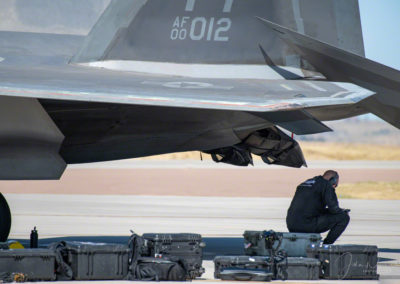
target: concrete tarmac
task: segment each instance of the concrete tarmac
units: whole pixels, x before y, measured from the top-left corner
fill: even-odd
[[[10,238],[27,243],[31,229],[37,225],[41,246],[62,239],[73,240],[123,243],[127,241],[131,229],[140,234],[148,232],[190,232],[202,234],[206,243],[204,265],[206,272],[201,279],[193,282],[221,282],[213,279],[213,265],[212,260],[215,255],[243,254],[243,230],[256,230],[273,229],[277,231],[286,231],[285,220],[286,211],[290,202],[290,198],[270,198],[167,196],[104,195],[46,194],[5,194],[13,214],[13,224]],[[338,242],[342,244],[346,243],[375,245],[379,246],[379,258],[378,271],[381,275],[380,283],[400,283],[400,201],[341,200],[341,207],[352,209],[350,225]],[[378,281],[317,281],[329,283],[378,283]]]
[[[376,181],[389,182],[400,181],[400,161],[394,161],[313,161],[309,162],[309,168],[290,168],[275,166],[269,166],[257,160],[254,167],[240,167],[214,163],[210,160],[200,161],[171,161],[137,160],[133,159],[113,162],[76,165],[69,166],[60,181],[0,181],[0,192],[5,193],[75,194],[135,195],[161,195],[233,197],[289,197],[293,196],[296,186],[301,182],[311,177],[322,174],[326,169],[336,169],[340,174],[340,183],[372,182]]]
[[[243,231],[271,229],[278,231],[286,231],[285,217],[291,198],[298,183],[329,168],[337,169],[341,175],[341,182],[384,181],[400,181],[400,161],[340,161],[311,161],[307,169],[293,169],[266,165],[257,160],[253,167],[244,168],[215,163],[211,161],[161,161],[132,160],[69,166],[61,181],[0,181],[0,189],[8,201],[13,215],[13,221],[10,239],[18,239],[27,245],[31,229],[36,225],[39,231],[40,245],[44,246],[54,241],[69,240],[120,243],[126,243],[131,229],[140,234],[148,232],[189,232],[202,234],[207,246],[204,251],[206,274],[195,282],[222,282],[213,278],[213,258],[217,255],[243,255]],[[309,281],[313,283],[400,283],[400,201],[353,200],[345,199],[340,201],[342,208],[351,208],[351,223],[338,243],[375,245],[379,246],[379,258],[378,271],[381,275],[380,281]]]

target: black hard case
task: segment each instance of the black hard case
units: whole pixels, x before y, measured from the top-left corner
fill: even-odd
[[[128,264],[129,250],[128,246],[119,244],[88,243],[72,242],[68,242],[66,246],[68,253],[68,264],[70,265],[73,272],[73,280],[120,280],[126,278],[128,271]]]
[[[260,281],[267,282],[271,281],[273,277],[273,273],[264,270],[254,269],[247,269],[227,268],[229,269],[224,269],[219,275],[219,279],[224,280],[248,281]]]
[[[319,246],[311,245],[307,250],[308,257],[311,257],[319,259],[321,263],[320,277],[326,279],[379,279],[379,275],[377,273],[378,250],[377,246],[355,245],[321,245]]]
[[[56,280],[55,267],[55,254],[52,250],[46,249],[10,249],[6,250],[0,250],[0,273],[21,273],[26,275],[28,281],[52,281]]]
[[[289,257],[284,260],[276,264],[276,278],[284,280],[318,280],[320,272],[320,261],[314,258],[294,257]]]
[[[183,267],[179,264],[173,261],[166,259],[162,258],[146,257],[142,257],[137,259],[137,263],[135,268],[135,272],[136,280],[143,281],[185,281],[187,277]]]
[[[295,233],[283,232],[282,235],[283,235],[282,242],[278,250],[284,250],[288,256],[293,257],[306,257],[307,255],[306,248],[312,244],[317,245],[321,240],[321,235],[314,233]],[[243,235],[244,236],[245,254],[248,255],[267,256],[269,255],[265,240],[263,237],[263,231],[245,231]],[[275,242],[273,247],[277,247],[278,243],[279,242]]]
[[[263,272],[273,275],[274,267],[273,262],[271,262],[269,257],[257,256],[216,256],[214,259],[214,264],[215,268],[214,273],[214,277],[218,279],[222,279],[228,273],[223,273],[223,271],[228,270],[229,274],[233,276],[237,271],[237,275],[243,274],[242,270],[247,271],[251,274],[255,275],[259,272]],[[225,279],[228,280],[239,280],[233,278],[231,279]],[[261,281],[269,281],[267,280],[258,280]]]
[[[184,233],[146,233],[141,236],[147,241],[148,252],[148,256],[154,257],[173,256],[181,258],[186,262],[188,271],[188,278],[193,279],[202,275],[205,271],[202,265],[202,261],[203,253],[202,249],[205,245],[202,241],[202,237],[200,234]]]

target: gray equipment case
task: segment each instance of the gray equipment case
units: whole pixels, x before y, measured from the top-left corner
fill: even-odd
[[[326,279],[379,279],[379,275],[377,273],[377,264],[378,258],[377,256],[378,250],[377,246],[355,245],[322,245],[318,246],[312,245],[307,250],[308,257],[318,258],[321,263],[320,277]]]
[[[135,277],[134,281],[135,280],[150,281],[185,281],[187,277],[185,269],[179,263],[162,258],[146,257],[142,257],[137,260],[134,273]]]
[[[216,256],[214,259],[215,270],[214,271],[214,276],[216,279],[229,280],[239,280],[266,281],[270,281],[273,277],[274,265],[271,261],[270,257],[254,256]]]
[[[289,257],[284,260],[276,264],[276,278],[284,280],[318,280],[320,272],[320,260],[313,258],[293,257]]]
[[[167,257],[171,256],[180,258],[185,262],[189,279],[193,279],[202,275],[205,271],[202,266],[203,248],[205,245],[202,241],[202,237],[200,234],[184,233],[146,233],[141,236],[147,241],[148,252],[148,256],[155,257]]]
[[[46,249],[8,249],[6,250],[0,250],[0,274],[9,273],[7,274],[20,273],[26,277],[25,281],[52,281],[56,280],[55,267],[55,254],[52,250]]]
[[[307,255],[306,248],[313,244],[318,245],[322,239],[320,234],[312,233],[291,233],[285,232],[280,234],[283,234],[282,242],[278,250],[284,250],[289,257],[306,257]],[[263,235],[263,231],[245,231],[243,235],[244,237],[245,254],[250,255],[267,256],[269,255]],[[273,245],[276,247],[278,245],[277,243]]]
[[[219,275],[219,279],[224,280],[248,281],[260,281],[267,282],[271,281],[273,277],[273,273],[264,270],[252,269],[245,269],[230,268],[223,270]]]
[[[73,274],[73,280],[120,280],[126,278],[128,271],[128,264],[129,250],[128,246],[119,244],[88,243],[74,242],[66,242],[66,248],[68,252],[68,263],[71,267]]]

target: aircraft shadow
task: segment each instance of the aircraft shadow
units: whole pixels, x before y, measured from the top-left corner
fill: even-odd
[[[244,245],[243,238],[237,237],[206,237],[202,239],[205,242],[206,246],[203,251],[203,260],[213,260],[215,256],[220,255],[244,255]],[[46,238],[39,239],[39,247],[47,247],[50,243],[62,241],[94,242],[99,243],[110,243],[127,244],[130,236],[64,236],[66,237]],[[394,253],[400,253],[400,249],[382,248],[378,250],[379,252]],[[26,247],[29,247],[29,239],[18,239],[18,241]],[[378,257],[379,262],[391,261],[396,259]]]
[[[212,260],[215,256],[220,255],[244,255],[243,244],[243,238],[227,238],[207,237],[202,240],[207,244],[203,251],[203,256],[205,260]],[[64,236],[66,237],[44,238],[39,239],[39,247],[46,247],[53,242],[66,241],[91,242],[127,244],[130,236]],[[30,243],[29,239],[17,239],[25,247],[29,247]]]

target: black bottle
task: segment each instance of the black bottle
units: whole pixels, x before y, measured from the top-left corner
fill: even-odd
[[[38,233],[36,229],[36,225],[32,231],[31,230],[30,239],[30,248],[38,248]]]

